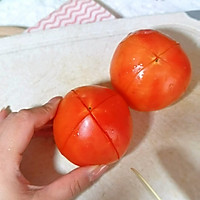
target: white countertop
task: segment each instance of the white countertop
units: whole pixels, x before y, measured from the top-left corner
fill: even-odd
[[[154,28],[162,31],[177,40],[182,46],[191,60],[193,72],[190,86],[185,96],[179,102],[160,111],[147,113],[131,111],[134,121],[134,136],[127,155],[96,184],[78,198],[80,200],[104,200],[117,199],[153,200],[153,198],[129,168],[135,167],[145,178],[163,200],[200,200],[200,181],[199,177],[200,155],[199,147],[200,139],[200,117],[199,112],[200,70],[199,66],[200,48],[199,34],[200,22],[183,13],[143,17],[131,19],[121,19],[99,23],[85,24],[83,30],[77,25],[55,30],[41,31],[31,34],[23,34],[0,39],[0,78],[1,82],[0,87],[1,94],[0,99],[0,107],[10,106],[13,111],[43,103],[55,95],[64,95],[68,90],[81,85],[103,83],[109,82],[109,63],[114,49],[126,34],[137,29],[146,28]],[[48,183],[49,179],[54,179],[61,173],[66,173],[75,167],[58,153],[49,141],[36,139],[33,150],[27,153],[26,168],[23,172],[32,183],[39,184]],[[66,1],[62,0],[0,0],[0,25],[10,25],[33,26],[42,18],[46,16]],[[196,10],[200,9],[200,0],[184,0],[179,4],[180,0],[123,0],[104,0],[105,3],[123,17],[130,17],[182,11]],[[49,151],[54,153],[53,159]],[[40,166],[44,166],[43,171]]]
[[[55,95],[63,95],[73,88],[83,85],[103,83],[109,83],[109,65],[111,57],[116,46],[128,32],[144,28],[155,28],[169,35],[178,41],[182,46],[191,60],[193,73],[191,83],[185,96],[178,102],[162,110],[154,112],[138,112],[131,110],[134,126],[133,138],[128,152],[119,163],[104,176],[92,187],[81,195],[77,200],[128,200],[132,199],[139,200],[154,200],[150,193],[129,168],[137,169],[157,193],[162,200],[200,200],[200,181],[199,177],[200,155],[199,145],[200,141],[200,117],[199,113],[200,103],[199,99],[200,83],[200,70],[199,65],[200,49],[199,32],[200,22],[183,13],[176,14],[142,17],[131,19],[119,19],[114,22],[110,20],[104,22],[85,24],[80,29],[80,25],[75,25],[64,28],[17,35],[12,37],[5,37],[0,40],[0,92],[0,107],[10,106],[13,111],[43,103]],[[34,184],[47,184],[62,174],[68,172],[75,167],[66,159],[59,154],[50,140],[36,138],[27,152],[23,172],[30,182]]]
[[[21,0],[0,0],[0,26],[9,25],[25,26],[28,27],[35,25],[39,20],[45,17],[61,5],[68,1],[64,0],[31,0],[27,1]],[[177,0],[122,0],[98,0],[98,2],[103,3],[123,17],[131,17],[156,14],[178,12],[183,11],[196,10],[200,9],[200,0],[181,0],[183,1]]]

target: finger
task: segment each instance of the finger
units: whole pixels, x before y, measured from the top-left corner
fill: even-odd
[[[61,97],[55,97],[43,106],[30,109],[22,110],[17,113],[11,113],[3,122],[0,127],[1,136],[0,145],[0,146],[9,151],[9,154],[21,155],[24,151],[26,147],[29,143],[33,134],[35,129],[39,128],[45,124],[49,121],[52,120],[56,112],[57,108],[58,105],[61,99]]]
[[[2,109],[0,112],[0,122],[4,120],[11,112],[10,108],[8,105],[7,107]]]
[[[106,165],[103,165],[99,166],[81,167],[74,170],[68,174],[60,178],[54,182],[40,190],[36,191],[35,194],[34,199],[40,200],[44,199],[53,200],[67,200],[71,199],[75,197],[82,192],[87,188],[99,178],[108,170],[108,166]]]
[[[53,135],[53,124],[52,123],[48,123],[46,124],[42,127],[38,129],[35,130],[33,137],[48,137]]]

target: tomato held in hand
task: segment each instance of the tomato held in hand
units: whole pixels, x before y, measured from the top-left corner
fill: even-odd
[[[54,136],[57,147],[64,156],[73,163],[80,166],[107,164],[116,161],[122,157],[127,150],[133,131],[131,115],[126,102],[119,94],[112,90],[101,86],[84,86],[73,90],[68,93],[61,102],[58,108],[53,124]]]
[[[130,34],[118,45],[112,58],[110,71],[111,81],[114,87],[127,101],[130,106],[134,109],[142,111],[149,111],[161,109],[171,104],[179,98],[185,91],[189,83],[191,75],[191,70],[190,63],[186,55],[177,42],[155,30],[140,30]]]

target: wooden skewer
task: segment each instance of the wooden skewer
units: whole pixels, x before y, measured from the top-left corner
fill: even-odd
[[[142,180],[143,185],[144,183],[147,188],[154,196],[157,200],[162,200],[158,195],[148,183],[144,178],[136,169],[132,168],[131,169],[140,180],[141,182]]]

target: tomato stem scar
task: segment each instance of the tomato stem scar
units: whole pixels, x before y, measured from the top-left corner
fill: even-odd
[[[112,140],[108,134],[101,126],[98,122],[94,115],[93,116],[92,111],[90,106],[88,107],[83,101],[79,95],[75,90],[72,90],[73,92],[81,102],[83,105],[88,111],[90,115],[97,125],[102,131],[106,137],[107,138],[114,149],[117,155],[118,160],[120,157],[119,153],[116,148]],[[107,98],[108,99],[111,97]]]

